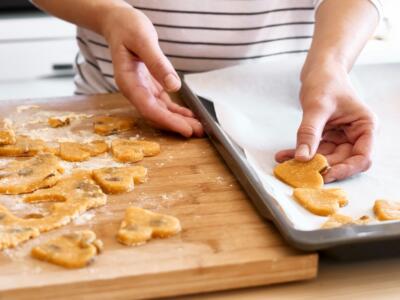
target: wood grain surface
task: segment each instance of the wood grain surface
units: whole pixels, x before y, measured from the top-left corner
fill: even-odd
[[[110,196],[107,205],[94,211],[95,217],[83,223],[71,224],[61,229],[48,233],[13,250],[7,250],[0,254],[0,299],[134,299],[172,296],[309,279],[317,275],[318,255],[299,252],[288,247],[271,224],[263,222],[236,181],[207,139],[184,139],[171,134],[161,133],[150,128],[141,121],[138,129],[132,133],[160,142],[163,152],[156,157],[146,158],[140,163],[149,169],[149,182],[136,186],[133,192],[116,196]],[[40,241],[63,232],[84,228],[92,229],[105,244],[104,252],[87,268],[76,270],[68,270],[29,258],[29,250]],[[176,216],[181,220],[183,231],[177,236],[165,240],[158,239],[138,247],[126,247],[116,242],[115,235],[127,206],[137,206]],[[98,96],[4,102],[0,108],[3,116],[9,116],[17,105],[38,103],[43,110],[86,112],[110,112],[116,108],[125,114],[130,114],[131,107],[125,99],[118,95]]]

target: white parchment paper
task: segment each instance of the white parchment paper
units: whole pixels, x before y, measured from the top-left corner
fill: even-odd
[[[257,173],[266,190],[275,197],[295,227],[300,230],[312,230],[319,229],[322,223],[326,221],[326,217],[315,216],[304,209],[291,197],[292,189],[275,178],[272,172],[275,165],[274,155],[278,150],[294,147],[297,128],[301,119],[301,111],[298,99],[300,70],[305,57],[301,55],[296,57],[276,62],[248,64],[200,74],[193,74],[185,76],[187,83],[196,94],[214,102],[218,119],[222,127],[234,141],[244,149],[247,158]],[[400,64],[386,65],[369,65],[357,66],[352,73],[353,81],[360,96],[379,117],[380,123],[374,156],[373,165],[369,171],[340,182],[326,185],[326,187],[341,187],[347,192],[350,203],[339,212],[357,218],[363,215],[373,216],[372,206],[376,199],[400,200]]]

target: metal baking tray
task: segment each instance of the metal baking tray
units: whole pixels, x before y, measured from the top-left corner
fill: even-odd
[[[276,199],[269,194],[264,188],[258,177],[249,164],[242,149],[231,140],[221,127],[218,122],[213,103],[209,100],[196,96],[185,82],[183,75],[182,78],[183,85],[180,93],[184,102],[188,105],[201,121],[208,136],[251,200],[261,216],[273,222],[284,238],[289,244],[298,249],[308,251],[320,250],[332,257],[339,259],[362,259],[367,258],[400,255],[400,222],[371,225],[347,225],[339,228],[305,231],[296,229],[288,218]]]

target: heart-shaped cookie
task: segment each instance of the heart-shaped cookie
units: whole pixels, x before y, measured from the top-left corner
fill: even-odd
[[[69,125],[71,121],[69,117],[51,117],[49,118],[48,119],[48,123],[50,127],[54,128],[63,127]]]
[[[142,166],[130,166],[128,167],[109,167],[93,170],[93,176],[94,180],[99,184],[103,191],[109,194],[123,193],[133,191],[135,183],[142,183],[146,181],[147,169]]]
[[[378,219],[382,221],[389,220],[400,220],[400,203],[396,202],[391,202],[384,200],[376,200],[373,209],[375,214]]]
[[[110,135],[115,134],[132,129],[134,126],[136,122],[132,117],[123,117],[103,116],[99,116],[95,118],[94,123],[94,129],[95,133],[102,135]]]
[[[108,151],[108,144],[104,141],[100,140],[96,140],[89,143],[82,144],[74,142],[66,142],[60,143],[59,149],[56,152],[60,158],[66,161],[75,162],[79,162],[84,161],[90,158],[90,157],[99,155],[104,153]]]
[[[324,182],[323,178],[321,174],[323,172],[329,168],[329,164],[324,156],[320,154],[316,154],[312,160],[305,162],[301,162],[294,159],[289,160],[277,165],[274,169],[274,175],[279,179],[289,185],[296,188],[319,188],[323,186]]]
[[[114,159],[120,162],[136,162],[141,160],[145,157],[154,156],[160,153],[160,146],[157,142],[142,140],[116,139],[112,141],[111,149]]]
[[[340,227],[342,226],[354,224],[355,225],[364,225],[370,222],[370,217],[366,216],[363,216],[356,220],[353,220],[353,218],[349,216],[338,214],[332,214],[328,219],[321,227],[323,229],[328,229]]]
[[[124,219],[122,222],[119,230],[117,236],[118,241],[126,245],[139,245],[144,243],[153,238],[165,238],[176,234],[181,231],[181,226],[179,220],[172,216],[156,213],[143,209],[135,207],[131,207],[126,210]]]
[[[297,201],[301,205],[306,209],[312,213],[316,215],[323,216],[328,216],[334,214],[339,208],[344,206],[348,203],[345,192],[343,190],[335,188],[333,189],[324,189],[302,188],[296,188],[293,192],[293,196]]]
[[[101,240],[96,239],[96,233],[86,230],[62,235],[33,248],[30,254],[35,258],[68,268],[79,268],[84,267],[93,262],[95,256],[101,252],[103,245]]]

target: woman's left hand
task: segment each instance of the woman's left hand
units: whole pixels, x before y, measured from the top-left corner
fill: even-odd
[[[376,117],[364,103],[360,101],[353,88],[346,70],[338,66],[321,66],[318,69],[310,72],[303,78],[300,96],[303,113],[302,121],[297,133],[297,144],[296,149],[283,150],[277,153],[275,158],[278,163],[293,158],[300,161],[309,161],[317,152],[325,155],[331,167],[324,177],[326,183],[342,179],[367,170],[370,166],[376,126]]]

